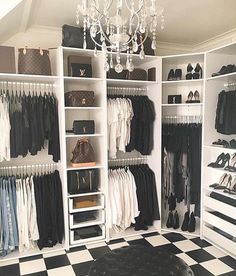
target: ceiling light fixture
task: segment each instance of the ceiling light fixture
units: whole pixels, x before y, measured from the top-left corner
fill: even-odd
[[[82,15],[84,35],[83,49],[87,49],[86,36],[86,30],[89,29],[90,35],[95,44],[94,54],[97,55],[97,48],[100,47],[105,54],[106,58],[104,69],[108,72],[110,68],[114,68],[117,73],[123,72],[124,67],[121,63],[121,52],[127,52],[126,68],[130,71],[134,71],[134,66],[132,61],[132,57],[139,49],[141,46],[141,50],[139,55],[141,60],[145,58],[144,45],[150,31],[152,38],[151,47],[154,51],[156,48],[156,33],[159,25],[158,21],[160,18],[160,26],[162,30],[164,27],[164,9],[157,6],[157,0],[103,0],[103,7],[100,7],[98,0],[82,0],[82,4],[78,4],[76,15],[76,23],[79,24],[79,20]],[[114,52],[116,56],[116,64],[114,64],[113,57]]]

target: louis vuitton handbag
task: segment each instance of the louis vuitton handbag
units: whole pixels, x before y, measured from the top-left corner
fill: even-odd
[[[51,75],[51,65],[49,55],[49,51],[47,50],[39,49],[21,48],[19,49],[18,50],[18,73],[21,74],[43,75]]]
[[[73,155],[71,162],[71,166],[77,168],[84,167],[95,166],[96,165],[95,158],[95,154],[92,146],[87,138],[83,138],[78,140],[76,145],[72,153]]]
[[[95,97],[93,91],[87,91],[82,90],[78,91],[70,91],[65,93],[65,105],[69,107],[90,107],[94,106]]]
[[[77,77],[92,78],[92,72],[91,57],[77,56],[69,56],[68,59],[68,76]]]

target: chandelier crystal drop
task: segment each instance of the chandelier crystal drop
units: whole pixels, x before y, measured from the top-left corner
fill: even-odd
[[[76,16],[76,23],[82,25],[84,34],[83,48],[87,49],[86,34],[88,29],[92,40],[95,44],[94,55],[97,56],[97,49],[101,48],[104,53],[106,58],[104,68],[107,72],[111,68],[115,68],[116,73],[120,73],[125,68],[131,72],[134,68],[132,57],[141,48],[139,55],[140,59],[145,59],[144,44],[147,38],[150,34],[152,40],[151,47],[154,51],[157,47],[156,38],[156,34],[159,26],[161,30],[164,28],[164,9],[157,5],[157,0],[86,0],[79,0],[83,3],[77,5]],[[127,52],[127,58],[124,66],[121,63],[121,52]],[[117,55],[115,59],[113,59],[113,55]]]

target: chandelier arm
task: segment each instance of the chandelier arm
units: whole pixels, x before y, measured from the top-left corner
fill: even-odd
[[[131,37],[127,43],[128,44],[133,40],[135,36],[138,31],[140,21],[140,17],[139,17],[138,13],[134,13],[133,18],[136,16],[138,21],[137,26],[132,37]]]
[[[141,4],[139,9],[136,11],[135,12],[135,13],[139,13],[143,7],[144,3],[144,0],[142,0],[142,4]],[[131,12],[132,12],[132,10],[129,5],[127,1],[128,0],[125,0],[126,5],[128,10]]]

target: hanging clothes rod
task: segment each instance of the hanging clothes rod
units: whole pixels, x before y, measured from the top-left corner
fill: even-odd
[[[228,82],[230,83],[226,83],[225,82],[224,87],[232,87],[236,86],[236,82]]]
[[[58,165],[58,163],[52,163],[50,164],[43,164],[27,165],[11,166],[6,166],[0,167],[0,170],[15,169],[19,169],[34,168],[42,168],[53,167],[57,167]]]
[[[110,163],[122,165],[135,164],[147,163],[147,156],[144,156],[142,157],[127,158],[121,159],[111,159],[107,161]]]
[[[172,124],[177,123],[201,123],[202,121],[202,116],[198,115],[178,115],[174,116],[165,116],[162,118],[162,122],[165,123],[174,123]]]
[[[131,95],[136,93],[139,94],[139,93],[146,94],[148,90],[147,88],[142,88],[126,87],[108,87],[108,93],[111,94],[121,94],[119,93],[125,94],[129,94]]]
[[[14,82],[4,81],[0,81],[0,85],[5,88],[9,88],[10,85],[10,88],[14,88],[17,89],[20,85],[20,88],[25,88],[26,85],[27,87],[28,88],[38,89],[47,88],[52,88],[56,86],[55,84],[45,83],[41,83],[25,82]]]

